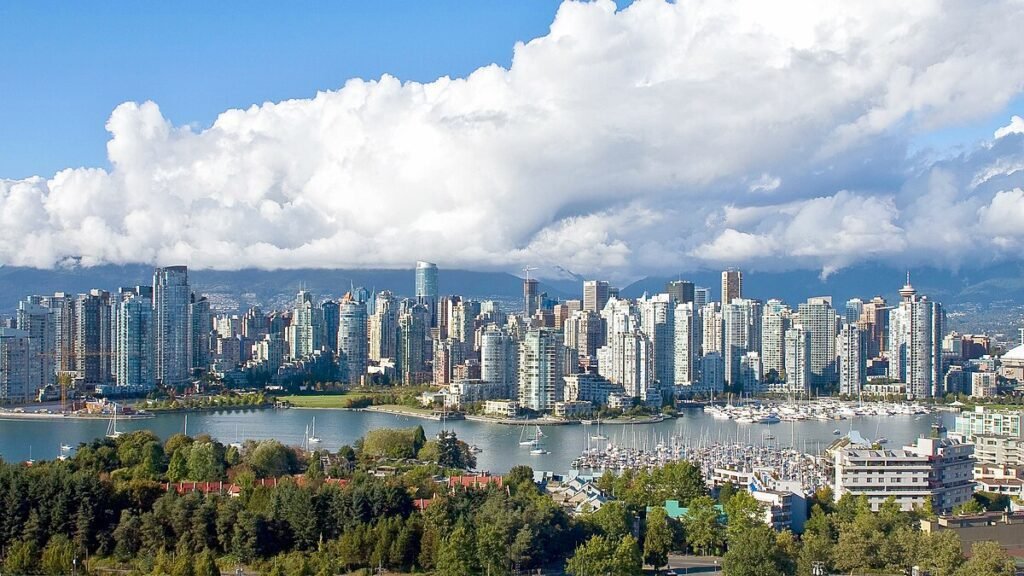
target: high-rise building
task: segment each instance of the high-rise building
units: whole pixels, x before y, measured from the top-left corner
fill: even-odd
[[[742,274],[740,270],[731,269],[722,272],[721,279],[721,290],[723,307],[738,298],[742,298]]]
[[[57,373],[68,374],[75,372],[76,368],[75,355],[75,345],[74,296],[61,292],[56,292],[53,297],[47,298],[49,307],[53,313],[55,337],[54,347],[55,349],[54,366]]]
[[[476,301],[460,298],[451,306],[448,327],[448,337],[452,338],[461,343],[464,351],[468,354],[472,353],[476,348],[475,336],[476,332],[476,319],[480,313],[480,303]]]
[[[809,394],[812,376],[810,359],[812,352],[809,332],[800,327],[796,326],[785,331],[785,385],[778,391],[793,394]]]
[[[681,304],[693,302],[695,297],[695,287],[692,281],[681,280],[670,281],[666,284],[665,291],[676,304]]]
[[[605,281],[595,280],[584,281],[583,292],[583,310],[600,313],[604,308],[609,298],[609,283]]]
[[[585,358],[596,358],[597,350],[606,343],[606,333],[602,317],[596,312],[582,310],[573,313],[565,323],[563,327],[564,342],[567,347],[575,351],[577,356]]]
[[[211,342],[210,335],[212,328],[212,313],[210,301],[207,297],[192,293],[189,311],[191,326],[190,349],[191,365],[192,369],[205,370],[211,365]]]
[[[652,345],[654,378],[658,386],[662,388],[671,388],[675,381],[675,370],[674,366],[675,358],[675,304],[673,299],[669,294],[665,293],[641,299],[638,303],[640,315],[640,327],[650,340]]]
[[[340,306],[338,302],[331,300],[326,300],[320,303],[321,315],[323,319],[323,343],[333,352],[338,353],[339,309]],[[355,299],[361,304],[362,300]]]
[[[806,332],[810,341],[811,353],[810,357],[811,387],[819,390],[828,387],[837,381],[836,370],[836,336],[838,332],[838,319],[832,306],[830,297],[813,297],[798,306],[799,323]]]
[[[438,269],[435,263],[421,261],[416,262],[415,277],[415,293],[416,301],[426,307],[430,315],[428,327],[436,327],[438,323],[437,315],[438,301]]]
[[[526,278],[523,282],[523,294],[524,300],[523,313],[527,318],[532,317],[538,308],[538,295],[539,291],[538,287],[539,283],[536,279]]]
[[[190,307],[191,290],[189,286],[187,268],[183,266],[156,268],[153,279],[154,299],[154,335],[156,378],[158,383],[169,386],[185,385],[189,383],[191,362],[189,341],[191,334]]]
[[[761,336],[762,304],[755,300],[736,298],[722,306],[723,355],[725,363],[725,378],[727,383],[734,386],[739,385],[740,381],[739,374],[741,358],[748,352],[759,351],[761,346]]]
[[[779,381],[785,372],[785,333],[790,327],[791,310],[779,300],[772,299],[765,304],[762,319],[761,352],[760,356],[765,380],[772,381]]]
[[[248,309],[241,321],[241,334],[251,341],[258,340],[264,335],[269,333],[269,325],[266,316],[258,306],[253,306]]]
[[[492,324],[485,327],[481,334],[481,344],[480,348],[481,356],[481,379],[485,382],[501,387],[504,391],[505,398],[518,398],[517,381],[518,358],[517,357],[518,347],[512,338],[497,326]]]
[[[86,384],[106,384],[112,381],[111,359],[112,349],[111,301],[109,292],[94,289],[87,294],[80,294],[75,300],[75,343],[76,371]]]
[[[700,352],[701,347],[700,340],[702,333],[699,313],[695,313],[695,302],[676,304],[674,313],[674,386],[691,386],[698,382],[701,353]]]
[[[918,294],[910,283],[908,274],[907,284],[900,290],[901,303],[891,310],[889,316],[889,348],[890,376],[907,384],[907,394],[918,399],[943,395],[942,360],[941,349],[944,315],[940,304]]]
[[[865,303],[859,298],[853,298],[846,301],[844,320],[847,323],[855,323],[859,321],[863,313]]]
[[[759,352],[748,351],[740,358],[738,376],[738,383],[740,390],[747,393],[754,394],[762,392],[761,379],[762,368]]]
[[[866,356],[871,359],[878,358],[888,351],[888,334],[889,330],[888,323],[890,307],[885,300],[879,296],[864,304],[862,310],[861,317],[858,322],[858,326],[865,335],[867,345]]]
[[[695,310],[700,311],[704,309],[704,308],[712,299],[709,288],[703,287],[696,287],[694,290],[694,298]]]
[[[721,393],[724,389],[725,380],[724,375],[724,358],[720,352],[712,352],[704,355],[701,359],[700,384],[700,390],[709,393]]]
[[[702,354],[708,354],[714,352],[722,352],[723,346],[723,322],[721,305],[717,302],[709,302],[701,309],[702,333]]]
[[[425,304],[416,303],[411,305],[404,305],[398,320],[398,343],[396,359],[396,370],[401,381],[406,384],[412,384],[421,383],[429,380],[431,375],[426,365],[428,357],[428,340],[430,316],[430,311]]]
[[[29,335],[28,331],[9,328],[0,328],[0,403],[25,403],[32,399],[33,391],[29,388],[31,365]]]
[[[837,342],[840,393],[852,396],[860,395],[863,385],[867,383],[866,346],[866,336],[854,323],[846,323],[840,330]]]
[[[17,314],[17,329],[27,332],[29,339],[30,356],[38,359],[31,363],[28,388],[33,391],[56,383],[55,361],[56,357],[56,327],[53,310],[45,303],[46,297],[32,296],[18,303]]]
[[[305,290],[300,290],[297,294],[293,310],[291,322],[288,328],[289,355],[294,360],[300,359],[310,355],[321,348],[323,344],[321,338],[324,332],[321,311],[314,303],[312,294]]]
[[[527,331],[519,345],[518,392],[520,405],[525,408],[541,412],[553,410],[555,403],[563,400],[564,388],[563,378],[566,374],[566,349],[559,334],[553,330],[541,328],[534,328]]]
[[[116,384],[120,387],[150,388],[154,385],[155,379],[153,289],[149,286],[138,286],[131,289],[123,289],[115,306],[117,310],[115,337],[116,346],[115,361]]]
[[[395,359],[398,342],[398,324],[399,304],[396,298],[388,291],[383,291],[376,296],[375,303],[375,310],[370,319],[370,345],[369,358],[378,362],[384,358]]]
[[[337,350],[339,361],[341,381],[353,385],[361,384],[367,371],[368,359],[368,349],[367,320],[366,308],[364,304],[354,299],[350,294],[346,294],[339,303],[338,314]]]

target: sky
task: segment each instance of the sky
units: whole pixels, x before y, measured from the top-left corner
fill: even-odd
[[[424,258],[446,267],[515,270],[528,265],[620,279],[722,266],[833,271],[867,261],[960,268],[1020,259],[1024,226],[1024,54],[1017,41],[1024,19],[1021,0],[980,2],[846,3],[689,0],[598,2],[393,2],[278,5],[188,2],[167,6],[121,2],[86,4],[0,3],[0,126],[0,264],[41,267],[137,262],[205,268],[404,267]]]

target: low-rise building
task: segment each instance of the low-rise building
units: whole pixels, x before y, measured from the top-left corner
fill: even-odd
[[[899,450],[875,449],[854,445],[835,450],[834,484],[833,491],[837,500],[847,493],[866,496],[873,510],[877,510],[888,498],[893,497],[903,510],[908,511],[930,499],[933,509],[939,512],[947,512],[971,499],[975,485],[973,480],[974,446],[948,438],[919,438],[915,444]]]
[[[592,404],[588,401],[565,401],[565,402],[555,402],[553,413],[555,417],[570,419],[582,418],[590,415],[592,411]]]
[[[995,372],[975,372],[971,374],[971,398],[990,398],[998,395],[997,376]]]
[[[511,418],[517,416],[519,409],[519,403],[514,400],[486,400],[484,406],[484,414]]]
[[[974,468],[974,479],[980,491],[994,493],[1019,498],[1024,497],[1024,467],[1016,466],[997,465],[985,463],[977,463]]]
[[[588,401],[595,405],[607,405],[609,395],[616,393],[623,394],[622,387],[612,383],[606,378],[598,374],[590,373],[570,374],[564,377],[565,387],[564,397],[566,401]]]
[[[963,553],[969,553],[973,544],[983,541],[995,541],[1010,554],[1018,556],[1024,555],[1024,513],[991,512],[970,516],[941,516],[934,520],[921,520],[921,530],[927,534],[947,530],[953,531],[959,536]]]
[[[1024,411],[994,410],[978,405],[974,411],[964,412],[957,416],[952,436],[960,441],[975,444],[975,457],[978,462],[1007,466],[1024,466]]]

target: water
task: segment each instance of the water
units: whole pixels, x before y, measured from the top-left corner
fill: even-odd
[[[818,453],[834,440],[833,430],[858,430],[867,438],[883,436],[889,439],[888,448],[898,448],[929,432],[931,425],[938,420],[952,429],[954,414],[947,413],[919,416],[904,415],[881,417],[868,416],[839,421],[784,422],[772,425],[740,424],[730,420],[715,420],[698,409],[690,409],[679,418],[648,425],[603,425],[602,432],[613,440],[640,445],[644,439],[665,438],[675,434],[695,440],[701,437],[714,441],[739,438],[757,443],[770,431],[780,446],[794,446],[807,452]],[[428,437],[433,437],[441,427],[441,422],[380,413],[291,408],[284,410],[260,410],[190,413],[188,419],[188,432],[192,435],[206,433],[224,443],[256,439],[274,438],[288,445],[301,445],[306,427],[316,416],[316,433],[322,440],[320,448],[333,451],[343,444],[350,444],[370,430],[385,427],[408,427],[422,425]],[[529,448],[518,446],[523,427],[468,421],[447,422],[462,440],[479,446],[484,451],[477,455],[478,468],[501,474],[518,464],[527,464],[538,470],[567,472],[574,457],[579,456],[594,428],[577,425],[543,427],[545,447],[551,454],[536,456],[529,454]],[[27,460],[30,456],[38,460],[56,458],[61,444],[76,445],[105,435],[109,421],[70,419],[58,421],[28,420],[0,420],[0,456],[10,462]],[[151,419],[118,422],[118,430],[150,429],[163,439],[184,430],[184,414],[163,414]],[[536,430],[531,426],[525,434],[532,435]]]

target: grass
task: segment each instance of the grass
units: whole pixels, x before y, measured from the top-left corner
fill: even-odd
[[[303,408],[346,408],[350,406],[353,401],[371,397],[373,395],[362,393],[348,393],[344,394],[302,395],[279,396],[279,400],[288,402],[293,406]]]
[[[429,415],[434,413],[433,409],[394,404],[386,404],[375,406],[375,408],[395,410],[412,413],[425,414]]]

